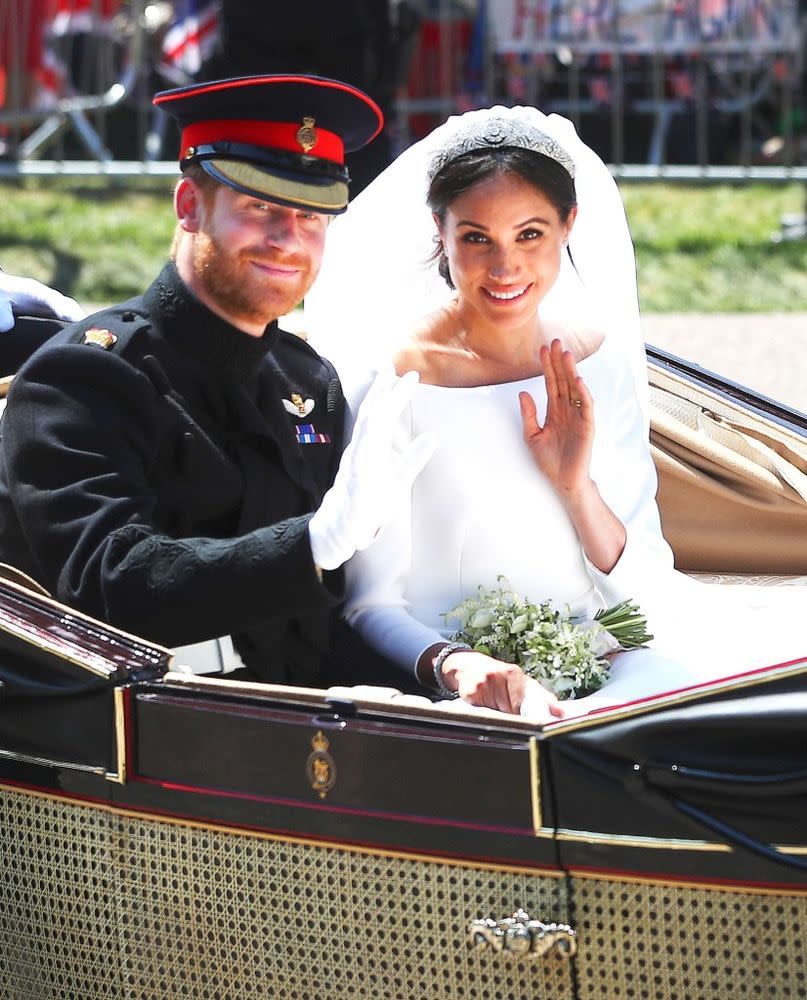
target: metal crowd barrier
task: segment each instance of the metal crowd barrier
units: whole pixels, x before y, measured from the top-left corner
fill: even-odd
[[[166,60],[161,44],[180,4],[192,8],[192,0],[149,2],[145,0],[0,0],[0,175],[51,174],[79,175],[90,174],[131,175],[176,172],[176,162],[156,162],[163,147],[164,117],[151,107],[153,91],[192,82],[193,77]]]
[[[790,180],[807,178],[804,57],[807,19],[797,0],[481,0],[471,5],[441,0],[430,4],[415,49],[409,87],[398,107],[398,126],[403,136],[437,122],[449,113],[498,102],[530,104],[572,118],[581,133],[622,177],[639,179]]]
[[[527,103],[571,117],[585,140],[594,146],[621,179],[807,182],[807,129],[805,99],[805,14],[800,0],[390,0],[400,71],[389,129],[399,150],[453,113],[497,103]],[[175,173],[173,152],[163,139],[163,123],[150,106],[151,91],[191,79],[165,59],[161,41],[178,4],[125,0],[0,0],[0,175],[97,173],[115,176]],[[73,16],[74,32],[58,32],[57,12]],[[43,93],[43,81],[54,64],[51,93]]]

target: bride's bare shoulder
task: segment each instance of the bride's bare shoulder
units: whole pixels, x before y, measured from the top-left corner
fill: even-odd
[[[445,318],[441,309],[425,318],[400,345],[395,355],[395,366],[399,376],[412,369],[421,375],[421,381],[431,381],[430,377],[434,375],[439,367],[440,359],[445,340]]]
[[[410,338],[400,346],[394,359],[397,374],[401,375],[408,371],[418,371],[422,377],[424,369],[428,362],[428,354],[423,343],[414,337]]]
[[[600,348],[606,336],[602,331],[589,326],[573,326],[553,321],[546,324],[546,337],[547,341],[559,339],[564,349],[571,351],[576,361],[580,361],[594,354]]]

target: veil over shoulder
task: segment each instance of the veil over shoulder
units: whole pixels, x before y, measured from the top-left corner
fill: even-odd
[[[619,343],[630,366],[643,409],[647,413],[647,385],[644,350],[640,327],[634,251],[619,191],[604,162],[579,138],[571,121],[554,114],[548,116],[533,107],[496,107],[454,116],[404,152],[352,202],[346,214],[334,220],[329,230],[320,275],[305,300],[305,325],[311,344],[335,364],[348,394],[366,383],[370,374],[391,357],[396,348],[422,317],[446,302],[453,295],[430,260],[434,246],[435,226],[427,203],[427,167],[434,154],[471,118],[482,121],[489,117],[511,116],[539,128],[561,144],[574,161],[578,214],[556,284],[541,305],[541,314],[570,326],[594,327]]]

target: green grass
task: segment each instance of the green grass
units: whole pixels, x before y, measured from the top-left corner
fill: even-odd
[[[151,281],[167,255],[174,228],[171,194],[173,185],[168,181],[109,186],[101,181],[28,180],[0,185],[0,264],[6,271],[30,275],[53,285],[84,303],[101,304],[127,299],[143,290]]]
[[[624,184],[622,192],[637,254],[640,294],[643,309],[649,312],[807,312],[807,241],[776,243],[770,237],[779,230],[782,215],[805,211],[804,186],[693,186]]]
[[[646,312],[807,312],[807,241],[777,244],[771,241],[783,214],[804,211],[805,191],[801,185],[698,186],[624,183],[622,191],[637,251],[641,305]],[[6,271],[34,276],[76,297],[81,303],[101,304],[122,300],[144,290],[166,257],[175,224],[171,202],[172,182],[167,179],[110,184],[101,180],[30,179],[0,182],[0,264]],[[394,234],[394,209],[391,205],[389,219],[378,222]]]

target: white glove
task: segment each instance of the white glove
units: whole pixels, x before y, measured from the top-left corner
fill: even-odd
[[[71,322],[82,319],[86,314],[84,309],[74,300],[34,279],[10,275],[0,271],[0,333],[9,331],[15,324],[15,313],[64,320]]]
[[[401,416],[409,402],[419,380],[417,372],[409,372],[399,379],[391,368],[379,373],[361,405],[351,441],[344,453],[333,485],[323,498],[322,503],[309,522],[309,537],[315,565],[327,571],[339,567],[355,553],[367,547],[394,511],[397,500],[410,491],[413,482],[434,451],[437,439],[431,434],[422,434],[402,448],[395,447],[394,440]]]

